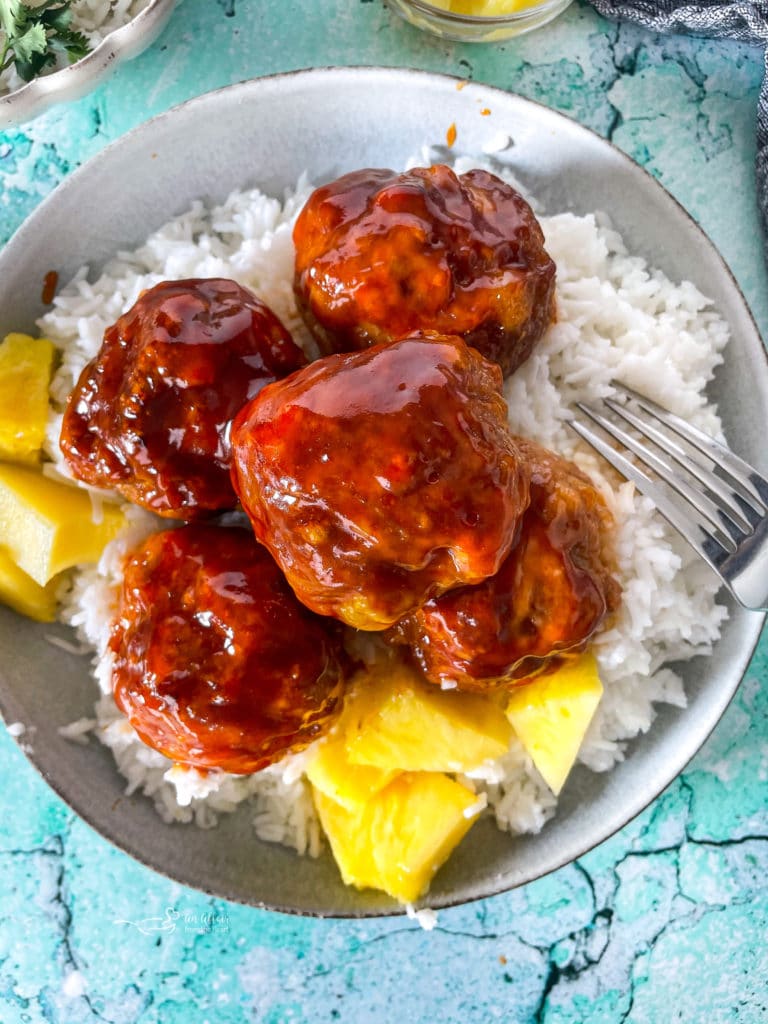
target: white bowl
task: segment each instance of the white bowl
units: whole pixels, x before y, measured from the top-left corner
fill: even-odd
[[[13,92],[0,96],[0,129],[31,119],[56,103],[78,99],[91,91],[123,62],[134,58],[146,49],[160,33],[171,16],[176,0],[149,0],[146,6],[131,21],[111,32],[84,57],[68,67],[38,77]]]

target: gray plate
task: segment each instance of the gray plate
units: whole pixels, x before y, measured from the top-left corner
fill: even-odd
[[[43,277],[55,268],[64,282],[85,262],[97,268],[118,249],[132,248],[194,199],[221,200],[233,189],[256,185],[278,195],[306,169],[316,181],[362,166],[400,166],[425,143],[444,144],[450,124],[457,126],[457,152],[476,153],[500,131],[516,141],[510,155],[515,171],[551,211],[606,209],[632,248],[675,279],[689,278],[714,299],[733,329],[733,341],[713,388],[732,446],[764,472],[768,469],[768,455],[758,425],[768,423],[768,375],[763,347],[743,298],[719,254],[690,217],[651,177],[605,141],[563,116],[505,92],[432,74],[389,69],[333,69],[295,73],[246,83],[198,98],[132,131],[72,175],[33,214],[0,255],[0,332],[31,329],[43,309],[39,300]],[[216,831],[162,823],[145,797],[126,797],[110,753],[96,742],[80,747],[60,738],[57,728],[91,712],[94,693],[86,659],[65,654],[45,639],[60,628],[42,627],[0,608],[0,709],[6,721],[33,727],[31,761],[66,802],[101,834],[145,864],[200,890],[257,906],[318,915],[374,915],[398,909],[385,897],[344,888],[328,855],[315,862],[253,838],[248,809],[224,818]],[[632,745],[631,756],[606,776],[576,769],[565,788],[556,818],[536,837],[512,838],[485,821],[478,824],[435,879],[428,903],[438,907],[490,895],[530,881],[581,855],[634,817],[682,770],[718,721],[739,683],[758,638],[763,617],[734,608],[712,657],[692,661],[683,668],[690,705],[685,711],[662,709],[651,732]]]

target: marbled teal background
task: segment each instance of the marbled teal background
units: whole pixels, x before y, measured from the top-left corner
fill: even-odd
[[[156,876],[107,845],[50,793],[3,729],[0,738],[0,1024],[108,1022],[115,1024],[226,1024],[335,1021],[419,1024],[502,1021],[564,1024],[761,1022],[768,1019],[768,693],[768,642],[764,639],[734,702],[713,736],[684,774],[638,820],[578,862],[518,891],[442,913],[431,934],[404,918],[356,922],[314,921],[269,914],[211,899]],[[0,244],[69,172],[131,126],[193,95],[253,76],[314,65],[371,64],[410,66],[450,72],[513,90],[561,110],[609,138],[657,176],[707,230],[735,272],[765,337],[768,332],[768,292],[754,205],[754,115],[763,57],[754,47],[684,37],[657,37],[630,26],[610,24],[578,2],[553,25],[523,39],[496,46],[450,44],[428,37],[400,21],[380,0],[183,0],[162,38],[92,95],[0,135]]]

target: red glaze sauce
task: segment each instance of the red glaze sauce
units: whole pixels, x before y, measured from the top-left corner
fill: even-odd
[[[515,190],[487,171],[474,170],[457,177],[450,168],[440,165],[397,174],[387,169],[368,169],[352,172],[313,193],[298,218],[294,231],[296,254],[294,289],[304,318],[325,352],[349,351],[402,338],[420,329],[458,335],[509,374],[529,356],[532,348],[554,317],[555,265],[545,251],[542,231],[530,207]]]
[[[93,486],[116,489],[133,502],[165,517],[193,519],[235,506],[236,502],[229,475],[230,456],[229,427],[234,414],[268,382],[287,375],[307,363],[303,354],[271,310],[236,282],[220,279],[165,281],[143,293],[131,309],[106,331],[100,352],[84,369],[68,401],[59,442],[74,476]]]
[[[339,705],[343,686],[342,654],[338,631],[299,604],[267,551],[245,529],[192,525],[154,534],[132,552],[126,561],[119,613],[110,641],[114,657],[114,698],[143,741],[176,762],[205,769],[220,768],[233,773],[252,773],[309,744],[329,725]]]
[[[43,284],[41,295],[42,304],[49,305],[53,302],[58,284],[59,275],[56,271],[52,270],[45,274]]]
[[[497,574],[478,586],[461,588],[431,600],[394,628],[387,639],[408,643],[415,658],[429,680],[437,684],[454,683],[462,690],[487,691],[513,683],[553,666],[565,654],[579,654],[610,612],[618,606],[620,590],[611,573],[612,557],[606,546],[612,520],[599,493],[575,465],[530,441],[516,439],[531,472],[531,504],[523,516],[516,542]]]
[[[314,611],[336,617],[358,629],[382,630],[432,596],[461,584],[478,582],[497,571],[512,542],[517,523],[528,502],[528,477],[508,429],[500,370],[456,337],[414,337],[346,356],[328,356],[264,390],[236,416],[232,431],[233,480],[258,537],[271,551],[299,598]]]

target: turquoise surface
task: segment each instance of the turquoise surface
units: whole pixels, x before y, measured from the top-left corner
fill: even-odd
[[[436,930],[426,933],[406,917],[353,923],[283,917],[210,899],[155,875],[107,845],[51,794],[2,727],[0,742],[0,1024],[111,1022],[118,1024],[243,1024],[249,1022],[524,1022],[756,1022],[768,1019],[768,716],[768,642],[764,638],[736,698],[712,737],[683,775],[639,819],[574,864],[512,893],[440,913]],[[550,28],[496,47],[444,43],[407,26],[379,0],[184,0],[161,39],[87,98],[0,135],[0,244],[67,174],[113,139],[149,116],[203,91],[258,75],[313,65],[382,64],[446,71],[504,87],[563,111],[607,137],[651,171],[690,211],[718,245],[744,290],[764,337],[768,335],[768,293],[754,202],[754,121],[763,54],[747,46],[683,37],[658,37],[630,26],[611,24],[577,2]]]

